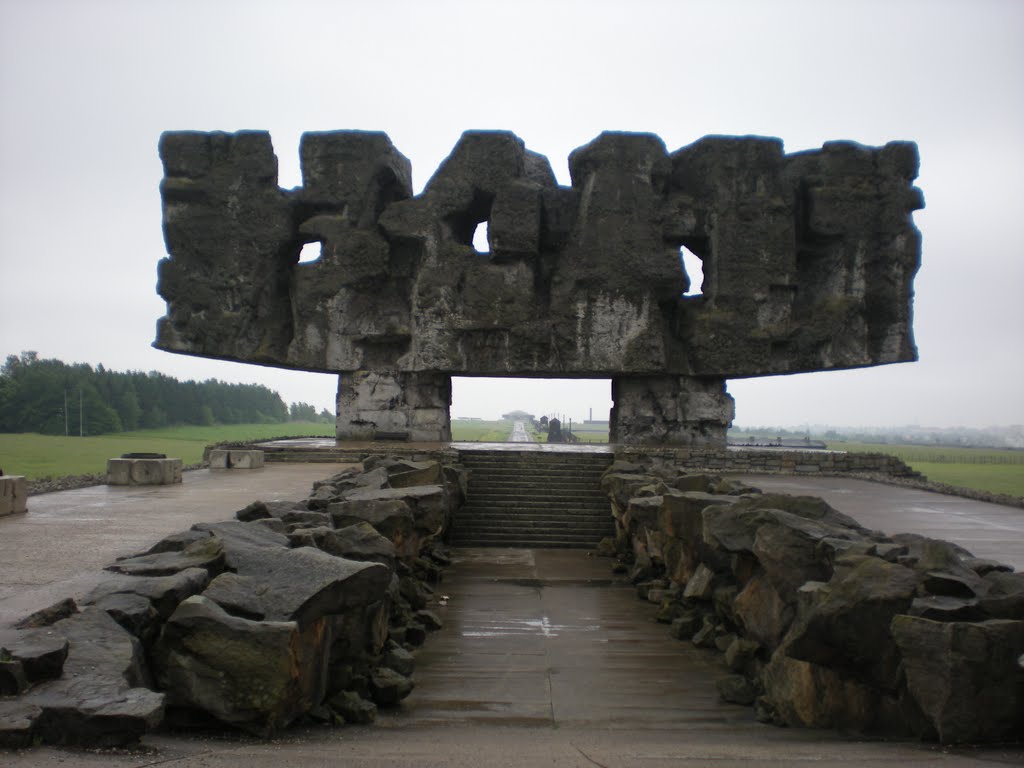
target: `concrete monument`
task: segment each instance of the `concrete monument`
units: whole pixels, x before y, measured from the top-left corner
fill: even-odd
[[[305,133],[300,144],[303,186],[287,191],[277,185],[277,160],[267,132],[167,132],[161,137],[163,226],[169,256],[159,266],[159,293],[168,303],[154,346],[171,352],[339,374],[337,439],[388,438],[437,441],[450,440],[449,410],[452,375],[612,379],[611,440],[623,444],[722,445],[734,411],[726,379],[871,366],[917,359],[911,331],[912,281],[920,262],[920,237],[910,213],[922,207],[916,145],[900,141],[877,148],[832,141],[818,150],[786,155],[778,138],[709,136],[672,153],[652,134],[604,133],[569,156],[572,187],[559,186],[548,162],[509,132],[467,131],[419,195],[413,195],[410,163],[383,133],[352,131]],[[683,247],[702,260],[703,282],[696,294],[680,259]],[[322,244],[318,260],[300,263],[300,250],[311,241]],[[486,223],[488,252],[473,248],[474,231]]]

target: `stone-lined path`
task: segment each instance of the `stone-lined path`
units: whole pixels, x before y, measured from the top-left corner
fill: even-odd
[[[747,727],[754,722],[750,708],[720,703],[714,682],[717,676],[729,673],[718,655],[669,638],[667,627],[654,622],[655,605],[640,602],[628,581],[612,580],[609,561],[579,550],[455,549],[453,564],[438,591],[448,596],[447,605],[438,609],[446,624],[418,654],[417,686],[397,717],[424,722],[487,722],[506,725],[650,727],[701,723],[706,728]]]
[[[416,689],[399,710],[383,713],[374,727],[296,727],[265,743],[237,733],[156,734],[145,737],[142,749],[124,752],[35,749],[17,753],[0,751],[0,764],[17,768],[271,768],[345,765],[360,768],[486,768],[552,766],[556,768],[668,768],[672,766],[787,766],[803,764],[843,768],[1019,765],[1024,759],[1024,747],[951,748],[925,744],[873,742],[822,731],[779,728],[756,723],[750,709],[718,702],[713,685],[721,663],[714,655],[668,637],[666,626],[653,622],[654,607],[637,599],[632,589],[610,579],[609,562],[579,551],[460,549],[437,593],[448,595],[447,605],[439,609],[447,624],[417,653]]]
[[[417,688],[403,706],[370,727],[298,727],[266,743],[236,734],[151,735],[140,750],[119,753],[42,748],[20,752],[0,751],[0,764],[14,768],[142,768],[158,764],[175,768],[266,768],[341,765],[373,768],[529,766],[632,768],[814,764],[818,766],[995,766],[1024,764],[1024,748],[945,749],[928,744],[871,742],[820,731],[775,728],[755,722],[749,709],[718,702],[713,682],[721,667],[717,658],[668,637],[666,626],[653,622],[654,606],[637,600],[632,589],[612,581],[608,562],[584,551],[456,549],[454,564],[437,590],[449,600],[436,608],[447,623],[418,654]],[[183,486],[118,490],[100,487],[32,498],[26,517],[0,519],[0,607],[40,605],[69,586],[82,588],[102,564],[200,520],[224,519],[253,498],[303,495],[311,482],[337,472],[337,466],[292,464],[254,472],[187,473]],[[890,489],[879,485],[877,492],[888,505]]]

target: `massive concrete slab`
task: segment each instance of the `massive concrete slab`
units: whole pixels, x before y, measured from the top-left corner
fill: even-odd
[[[1024,570],[1024,509],[978,501],[921,490],[848,478],[760,475],[745,475],[738,478],[767,492],[820,496],[836,509],[853,517],[863,525],[891,535],[906,532],[952,541],[966,548],[978,557],[994,559]]]

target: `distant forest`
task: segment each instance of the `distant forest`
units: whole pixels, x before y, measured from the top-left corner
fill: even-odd
[[[202,382],[178,380],[157,372],[116,372],[86,364],[69,365],[56,359],[39,359],[36,352],[24,352],[19,356],[9,355],[0,371],[0,433],[32,432],[53,435],[95,435],[184,424],[199,425],[282,422],[292,420],[333,422],[333,415],[324,409],[319,415],[311,404],[301,403],[286,406],[279,394],[262,385],[232,384],[213,379]]]

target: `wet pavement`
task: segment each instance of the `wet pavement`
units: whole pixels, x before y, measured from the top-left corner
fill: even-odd
[[[527,432],[525,426],[525,422],[521,421],[515,421],[513,425],[513,429],[509,439],[514,443],[527,443],[532,442],[531,438]]]
[[[558,727],[585,725],[628,728],[666,726],[686,721],[719,727],[752,722],[751,709],[719,702],[714,680],[728,672],[718,655],[669,638],[666,626],[654,623],[655,606],[641,602],[629,582],[611,579],[610,562],[582,550],[457,549],[438,593],[447,597],[446,605],[435,608],[446,624],[418,655],[417,688],[402,708],[400,717],[421,722],[493,723]]]
[[[106,576],[102,568],[119,557],[140,552],[168,534],[188,529],[193,523],[231,519],[237,510],[256,500],[302,499],[309,495],[313,482],[331,476],[349,464],[272,464],[254,470],[200,470],[184,472],[182,484],[159,486],[97,486],[29,497],[27,513],[0,517],[0,627],[65,597],[81,597]]]
[[[609,562],[576,550],[455,549],[454,563],[437,589],[447,605],[435,607],[446,623],[417,653],[416,689],[400,708],[382,713],[375,726],[298,726],[268,742],[233,733],[152,734],[131,751],[38,749],[0,753],[0,764],[14,768],[145,768],[158,765],[174,768],[265,768],[345,765],[370,768],[546,766],[581,768],[661,768],[671,766],[788,766],[805,763],[820,766],[994,766],[1023,764],[1024,748],[1004,747],[952,749],[913,742],[872,741],[829,732],[778,728],[755,722],[751,709],[719,702],[713,681],[725,670],[718,656],[670,638],[665,625],[654,622],[654,605],[638,600],[633,589],[610,578]]]
[[[972,552],[975,556],[992,559],[1012,565],[1018,570],[1024,570],[1024,509],[940,494],[928,491],[847,478],[765,475],[745,475],[736,477],[767,492],[820,496],[836,509],[851,516],[864,526],[890,534],[909,532],[955,542]]]
[[[654,621],[655,605],[637,599],[633,589],[612,577],[608,561],[578,550],[458,549],[436,592],[441,604],[431,606],[446,623],[417,653],[416,689],[399,709],[383,713],[374,727],[301,726],[267,742],[232,733],[152,734],[133,751],[38,749],[0,752],[0,765],[16,768],[76,768],[169,766],[173,768],[265,768],[336,765],[399,768],[418,766],[604,766],[608,768],[679,766],[791,765],[805,763],[823,766],[987,766],[1024,764],[1024,747],[954,749],[913,742],[881,742],[822,731],[777,728],[755,722],[751,709],[719,702],[714,683],[724,669],[718,656],[670,638],[666,626]],[[183,486],[84,489],[29,498],[29,514],[0,519],[0,620],[92,586],[103,564],[199,521],[224,519],[255,498],[297,498],[306,494],[312,482],[339,471],[338,464],[280,464],[253,471],[188,472]],[[871,527],[906,528],[913,520],[933,531],[938,520],[912,508],[938,505],[952,516],[966,515],[963,499],[905,497],[906,489],[849,481],[758,476],[749,480],[766,488],[790,484],[789,492],[834,494],[832,503],[847,512],[856,498],[864,518],[874,510],[890,525],[863,519]],[[984,524],[990,504],[973,513]],[[993,524],[1011,525],[998,509]],[[999,551],[1012,557],[1012,541]]]

